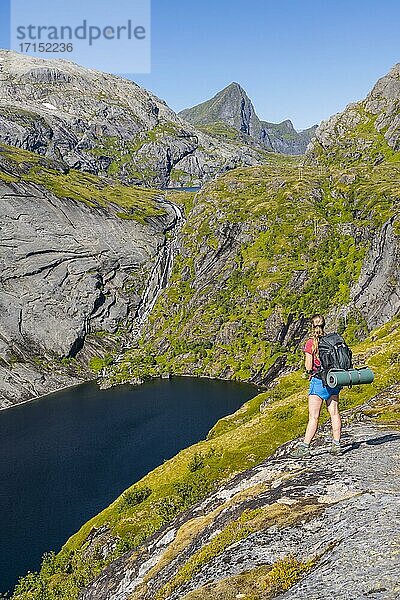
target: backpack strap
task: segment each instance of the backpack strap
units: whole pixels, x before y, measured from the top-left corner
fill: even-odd
[[[326,385],[326,373],[322,367],[321,365],[317,370],[313,372],[312,376],[316,377],[324,382],[324,385]]]

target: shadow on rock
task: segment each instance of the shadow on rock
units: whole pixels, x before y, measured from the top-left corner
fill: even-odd
[[[400,435],[396,434],[388,434],[386,435],[371,439],[357,441],[352,443],[350,446],[343,451],[343,454],[347,453],[353,450],[359,449],[362,444],[371,445],[376,446],[395,441],[400,439]]]

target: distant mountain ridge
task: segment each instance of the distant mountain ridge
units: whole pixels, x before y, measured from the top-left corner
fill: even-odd
[[[252,138],[270,150],[286,154],[303,154],[316,129],[317,125],[298,133],[289,119],[277,124],[260,120],[252,102],[243,88],[237,82],[233,82],[219,92],[212,98],[191,108],[185,109],[178,114],[184,119],[209,133],[214,130],[209,126],[212,124],[223,123]]]
[[[64,162],[66,169],[72,168],[95,175],[116,177],[124,183],[161,187],[187,186],[200,185],[222,172],[239,166],[259,164],[265,161],[264,147],[250,148],[239,140],[214,138],[184,122],[161,100],[132,81],[113,75],[87,68],[65,60],[36,58],[0,48],[0,142]]]

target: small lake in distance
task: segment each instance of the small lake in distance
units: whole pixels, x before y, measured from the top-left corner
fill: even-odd
[[[171,188],[164,188],[168,191],[172,191],[191,192],[196,192],[200,191],[201,188],[199,187],[173,187]]]
[[[108,505],[121,493],[148,472],[184,448],[204,438],[218,419],[237,410],[244,402],[257,394],[257,388],[248,384],[199,378],[176,377],[169,380],[152,380],[138,387],[124,386],[101,390],[93,383],[85,384],[0,412],[0,593],[11,591],[20,576],[39,568],[43,553],[51,550],[58,551],[63,544],[81,525]]]

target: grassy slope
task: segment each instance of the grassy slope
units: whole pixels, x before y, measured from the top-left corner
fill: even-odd
[[[90,207],[100,207],[116,218],[133,220],[142,224],[152,217],[162,216],[166,213],[157,200],[166,195],[158,190],[134,186],[126,186],[116,181],[81,172],[73,169],[67,170],[63,163],[22,149],[0,144],[0,184],[30,183],[50,192],[60,199],[70,199],[81,202]],[[127,327],[124,322],[115,334],[100,331],[93,333],[98,351],[101,355],[90,360],[88,365],[78,361],[74,358],[36,355],[31,357],[33,362],[43,370],[71,376],[77,375],[83,378],[87,378],[98,372],[111,361],[111,354],[103,354],[120,345],[120,339]]]
[[[83,202],[87,205],[93,207],[114,208],[117,217],[125,219],[131,219],[144,223],[146,218],[164,214],[164,212],[159,206],[155,199],[160,195],[159,191],[133,186],[126,186],[112,180],[102,178],[72,169],[66,172],[61,168],[59,163],[45,158],[41,156],[24,150],[0,144],[0,180],[6,183],[27,182],[40,185],[60,198],[69,198]]]
[[[234,127],[222,121],[215,121],[215,122],[203,124],[198,126],[200,130],[210,135],[219,136],[230,140],[239,142],[240,143],[244,141],[245,135],[243,134]]]
[[[352,105],[334,119],[333,136],[327,148],[316,142],[310,156],[316,159],[319,163],[327,166],[336,165],[346,166],[367,165],[371,166],[384,161],[400,169],[400,153],[389,146],[384,136],[387,128],[377,129],[378,115],[370,113],[366,108],[366,100]]]
[[[212,98],[201,103],[193,107],[184,110],[179,113],[181,117],[196,125],[202,125],[218,121],[220,116],[221,109],[224,105],[231,98],[234,103],[236,99],[235,86],[230,85],[218,93]]]
[[[125,176],[151,186],[157,178],[157,168],[153,167],[156,157],[150,152],[146,151],[152,144],[156,143],[167,147],[182,138],[190,136],[175,123],[166,121],[149,130],[139,133],[136,139],[130,141],[122,140],[116,136],[104,136],[91,151],[93,155],[112,159],[106,173],[113,177],[117,177],[123,172]],[[190,174],[176,169],[174,174],[176,181],[185,184],[190,178]]]

